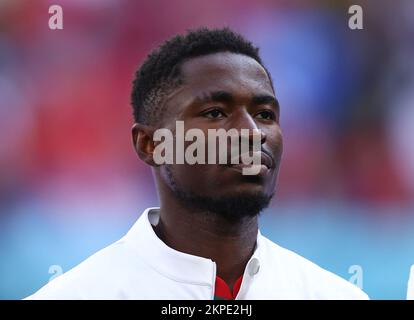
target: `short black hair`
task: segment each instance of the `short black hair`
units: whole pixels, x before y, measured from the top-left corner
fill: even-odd
[[[166,41],[148,55],[146,59],[141,66],[136,72],[131,95],[131,102],[133,109],[133,114],[135,122],[147,125],[154,125],[158,119],[158,115],[162,112],[159,109],[162,102],[166,95],[183,83],[183,80],[180,73],[180,65],[190,58],[206,55],[219,52],[229,52],[243,54],[252,58],[264,67],[270,79],[270,74],[264,66],[259,55],[259,49],[241,35],[234,32],[228,28],[218,29],[214,29],[200,28],[200,29],[189,31],[184,35],[177,35]]]

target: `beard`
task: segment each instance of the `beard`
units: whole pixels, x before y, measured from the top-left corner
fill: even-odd
[[[196,211],[201,211],[213,216],[218,216],[230,221],[238,221],[244,218],[258,216],[262,210],[268,207],[273,196],[273,194],[270,195],[263,192],[235,192],[234,194],[215,197],[197,194],[190,190],[186,190],[179,185],[168,165],[166,167],[168,183],[175,197],[185,205],[192,208]]]

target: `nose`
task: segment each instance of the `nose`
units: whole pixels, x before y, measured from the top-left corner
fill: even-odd
[[[239,112],[232,123],[232,128],[236,128],[239,133],[242,129],[248,129],[249,131],[249,144],[253,144],[253,137],[258,134],[259,131],[261,136],[260,138],[261,144],[265,144],[267,136],[263,130],[260,130],[251,114],[244,109]]]

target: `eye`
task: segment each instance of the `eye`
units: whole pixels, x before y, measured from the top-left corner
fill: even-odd
[[[219,119],[225,116],[225,114],[219,109],[215,108],[203,113],[202,115],[208,118],[213,119]]]
[[[275,120],[275,115],[272,111],[266,110],[265,110],[256,114],[256,118],[264,120]]]

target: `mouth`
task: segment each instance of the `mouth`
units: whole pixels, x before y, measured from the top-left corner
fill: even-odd
[[[240,173],[244,176],[249,179],[263,178],[271,173],[275,167],[275,164],[272,157],[267,153],[263,151],[259,152],[253,152],[246,160],[250,161],[247,163],[243,163],[242,159],[243,159],[242,155],[232,158],[234,160],[229,162],[224,166],[229,169]],[[258,157],[260,161],[257,161]],[[234,161],[234,164],[230,163]]]
[[[264,151],[262,151],[261,154],[261,164],[265,165],[268,169],[274,169],[275,167],[275,163],[272,156],[266,152]]]
[[[268,169],[273,169],[275,166],[273,158],[265,151],[261,151],[259,152],[254,152],[251,157],[249,154],[248,157],[251,160],[255,158],[256,157],[260,157],[260,162],[258,165],[264,166]],[[256,165],[253,160],[249,163],[245,164],[242,160],[243,159],[243,155],[238,155],[230,160],[227,166],[231,167],[246,168]],[[233,161],[236,164],[232,164]]]

